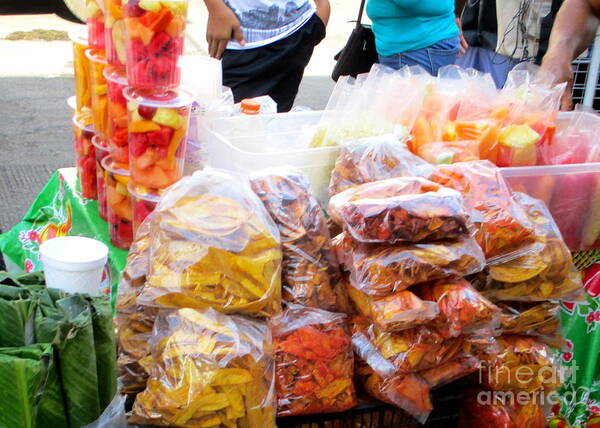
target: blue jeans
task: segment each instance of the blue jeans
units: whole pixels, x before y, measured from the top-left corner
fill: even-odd
[[[379,63],[397,70],[405,66],[413,66],[417,65],[422,67],[431,75],[436,76],[438,72],[439,68],[455,63],[459,49],[460,41],[458,36],[451,38],[442,40],[428,47],[412,51],[405,52],[388,56],[379,55]]]

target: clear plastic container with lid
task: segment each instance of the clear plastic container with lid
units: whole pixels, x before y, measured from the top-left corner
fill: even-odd
[[[87,18],[86,22],[87,26],[89,43],[91,48],[105,50],[105,27],[104,4],[103,0],[86,0]]]
[[[90,64],[90,72],[92,112],[95,130],[97,134],[106,139],[108,135],[108,111],[107,84],[103,73],[107,63],[104,54],[98,50],[90,49],[85,52]]]
[[[123,91],[127,86],[126,76],[124,71],[114,67],[110,66],[104,69],[104,77],[107,83],[107,92],[108,108],[107,106],[108,122],[107,128],[108,134],[108,142],[111,148],[111,154],[114,161],[121,163],[128,164],[129,160],[128,144],[127,113],[127,101],[123,95]]]
[[[97,190],[98,212],[102,220],[108,221],[106,187],[105,171],[102,165],[102,160],[110,154],[110,149],[107,143],[98,136],[94,136],[92,143],[95,149],[96,167],[96,182]]]
[[[158,1],[154,0],[129,0],[123,7],[123,13],[126,29],[127,72],[129,84],[137,88],[151,88],[158,91],[175,88],[180,85],[181,73],[178,63],[183,51],[188,4],[187,0]]]
[[[94,136],[94,128],[91,123],[91,117],[87,114],[83,113],[78,115],[73,116],[74,149],[75,155],[77,173],[80,184],[82,196],[89,199],[96,199],[97,195],[96,182],[95,151],[91,141]]]
[[[154,93],[150,90],[128,87],[124,92],[128,108],[129,150],[129,162],[132,180],[137,184],[152,189],[163,189],[177,181],[183,176],[184,158],[186,147],[191,105],[193,101],[193,96],[191,92],[181,88],[160,93]]]
[[[82,29],[75,31],[69,31],[69,37],[73,46],[73,63],[74,73],[75,93],[77,102],[76,105],[76,111],[81,112],[85,109],[91,109],[90,74],[90,69],[89,60],[85,53],[89,48],[87,30]]]
[[[125,38],[125,23],[123,17],[122,4],[122,0],[105,0],[105,34],[106,54],[107,60],[110,65],[123,69],[125,68],[126,59]]]
[[[107,212],[108,216],[108,223],[110,240],[112,245],[121,249],[128,250],[133,240],[133,219],[131,199],[127,186],[130,180],[130,175],[125,165],[114,162],[110,155],[102,159],[101,163],[106,173]]]
[[[139,226],[149,214],[153,212],[160,199],[159,191],[154,191],[142,186],[137,185],[132,181],[130,181],[128,187],[129,192],[132,200],[133,218],[133,230],[134,236]]]

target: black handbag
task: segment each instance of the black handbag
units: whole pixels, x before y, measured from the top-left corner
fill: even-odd
[[[362,24],[361,22],[366,0],[361,0],[359,12],[356,25],[344,47],[334,58],[337,62],[334,68],[331,77],[336,82],[340,76],[348,75],[355,77],[359,74],[369,72],[372,66],[378,59],[375,44],[375,39],[371,26]]]

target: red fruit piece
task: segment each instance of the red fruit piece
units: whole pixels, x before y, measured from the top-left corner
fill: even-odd
[[[155,35],[152,40],[148,47],[148,54],[154,56],[159,57],[164,55],[168,56],[176,52],[171,50],[177,46],[171,46],[173,40],[167,33],[163,31]]]
[[[125,244],[131,243],[133,236],[133,228],[132,223],[121,218],[117,226],[117,240],[122,243]]]
[[[129,0],[123,7],[123,11],[125,16],[134,18],[143,15],[146,11],[140,7],[139,8],[139,4],[140,0]]]
[[[131,42],[131,46],[130,53],[132,54],[133,60],[135,63],[145,60],[148,56],[148,49],[141,40],[133,39]]]
[[[165,126],[161,126],[161,130],[153,131],[146,133],[148,139],[148,144],[156,146],[168,146],[172,135],[172,128]]]
[[[153,117],[156,111],[156,109],[157,108],[148,106],[140,105],[138,108],[138,112],[141,117],[148,120],[152,120]]]
[[[91,140],[94,136],[95,135],[93,129],[90,128],[92,127],[87,127],[83,129],[82,133],[82,137],[86,139]]]
[[[141,156],[147,149],[149,144],[148,142],[148,138],[146,133],[131,133],[129,137],[129,146],[130,152],[132,156],[137,157]]]
[[[144,201],[141,200],[136,202],[135,209],[135,221],[137,224],[141,224],[144,220],[144,219],[153,211],[148,208],[144,202]]]

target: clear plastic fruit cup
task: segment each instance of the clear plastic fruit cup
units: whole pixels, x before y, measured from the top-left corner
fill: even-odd
[[[138,228],[148,215],[153,212],[160,199],[159,191],[154,191],[143,186],[137,185],[132,181],[129,181],[128,189],[132,199],[133,217],[133,227],[134,237]]]
[[[105,20],[103,0],[86,0],[87,16],[86,22],[87,26],[89,43],[91,48],[105,50]]]
[[[119,163],[128,164],[129,160],[127,123],[128,119],[127,108],[127,102],[123,94],[123,90],[127,87],[127,82],[125,72],[117,68],[110,66],[104,69],[104,74],[107,84],[108,110],[108,141],[111,148],[111,154],[114,161]]]
[[[152,189],[164,189],[183,177],[184,157],[186,146],[191,104],[194,98],[191,92],[181,88],[157,94],[149,90],[139,89],[129,87],[123,92],[128,102],[129,162],[132,180],[137,184]]]
[[[73,63],[74,73],[75,93],[77,102],[76,105],[76,110],[80,112],[91,108],[90,75],[90,69],[89,60],[85,53],[89,48],[87,32],[81,29],[69,32],[69,36],[73,46]]]
[[[102,159],[101,163],[106,173],[107,212],[108,216],[109,235],[112,245],[121,249],[128,250],[133,240],[133,221],[131,198],[127,186],[130,180],[130,175],[125,165],[113,161],[110,155]]]
[[[131,86],[139,88],[151,88],[159,91],[175,88],[180,85],[181,73],[178,63],[183,51],[188,1],[184,0],[159,1],[153,0],[129,0],[123,7],[123,14],[125,18],[128,81]]]
[[[105,171],[102,165],[102,160],[110,154],[110,149],[107,143],[98,136],[94,136],[92,143],[95,149],[96,169],[97,200],[98,202],[98,213],[102,220],[108,221],[107,206],[107,195]]]
[[[100,135],[105,140],[108,136],[108,108],[107,85],[103,72],[107,64],[104,54],[100,50],[90,49],[86,51],[86,55],[90,62],[91,90],[92,112],[96,134]]]
[[[107,60],[110,65],[124,69],[126,62],[125,35],[125,22],[123,18],[122,4],[122,0],[105,0],[105,32],[106,54]]]
[[[91,122],[91,116],[84,114],[74,115],[72,120],[73,124],[75,158],[78,178],[80,183],[82,196],[89,199],[96,199],[97,195],[96,180],[95,151],[92,142],[94,135],[94,128]]]

